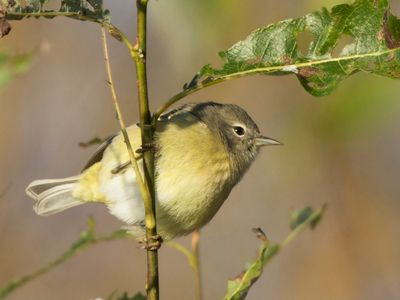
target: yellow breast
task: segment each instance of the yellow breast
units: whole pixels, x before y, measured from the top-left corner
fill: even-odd
[[[211,219],[227,197],[232,187],[230,183],[231,172],[229,157],[225,147],[219,138],[214,136],[205,124],[197,121],[193,116],[187,115],[182,120],[166,125],[157,132],[157,139],[159,146],[156,168],[157,175],[156,184],[158,203],[157,217],[160,230],[166,234],[170,231],[176,234],[184,234],[204,225]]]

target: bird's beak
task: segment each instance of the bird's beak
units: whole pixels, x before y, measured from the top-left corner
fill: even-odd
[[[268,137],[262,136],[260,136],[255,139],[256,146],[264,146],[279,145],[283,145],[282,143],[278,141]]]

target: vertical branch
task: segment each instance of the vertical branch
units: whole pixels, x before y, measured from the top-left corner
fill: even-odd
[[[146,61],[147,51],[146,37],[147,29],[147,8],[148,0],[136,0],[137,6],[137,41],[135,48],[137,55],[135,60],[136,66],[140,119],[140,124],[144,154],[144,178],[145,182],[149,188],[149,197],[144,197],[146,234],[148,244],[155,243],[157,235],[155,209],[154,167],[154,155],[152,151],[148,151],[153,144],[153,128],[151,125],[151,115],[149,107],[147,81]],[[146,287],[147,297],[150,300],[159,300],[158,262],[158,257],[157,248],[153,247],[148,247],[147,252],[147,283]]]

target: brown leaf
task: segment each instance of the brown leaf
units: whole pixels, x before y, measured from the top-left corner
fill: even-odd
[[[390,30],[389,27],[389,16],[390,12],[388,11],[386,11],[384,15],[383,31],[383,35],[386,42],[388,48],[391,49],[396,48],[400,46],[400,40],[397,40]]]
[[[299,67],[298,74],[301,76],[305,77],[309,77],[315,75],[317,73],[317,69],[312,67],[301,67],[300,69]]]
[[[0,38],[4,37],[4,36],[8,35],[11,30],[11,26],[7,20],[4,19],[6,18],[0,18]]]
[[[120,32],[119,33],[116,29],[115,31],[115,28],[109,28],[109,31],[110,35],[116,39],[121,42],[122,40],[122,38]]]
[[[16,1],[14,0],[8,0],[8,7],[10,8],[11,6],[11,8],[15,6],[16,5]]]
[[[6,9],[2,2],[1,4],[0,2],[0,38],[1,38],[6,35],[8,35],[11,29],[11,26],[7,20],[5,19],[6,15]]]

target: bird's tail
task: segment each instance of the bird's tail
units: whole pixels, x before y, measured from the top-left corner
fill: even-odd
[[[52,215],[73,207],[74,207],[85,203],[77,199],[72,196],[72,192],[76,186],[80,176],[78,176],[60,179],[51,179],[37,180],[30,183],[26,190],[27,195],[36,201],[35,202],[33,207],[35,212],[39,215],[44,216]]]

